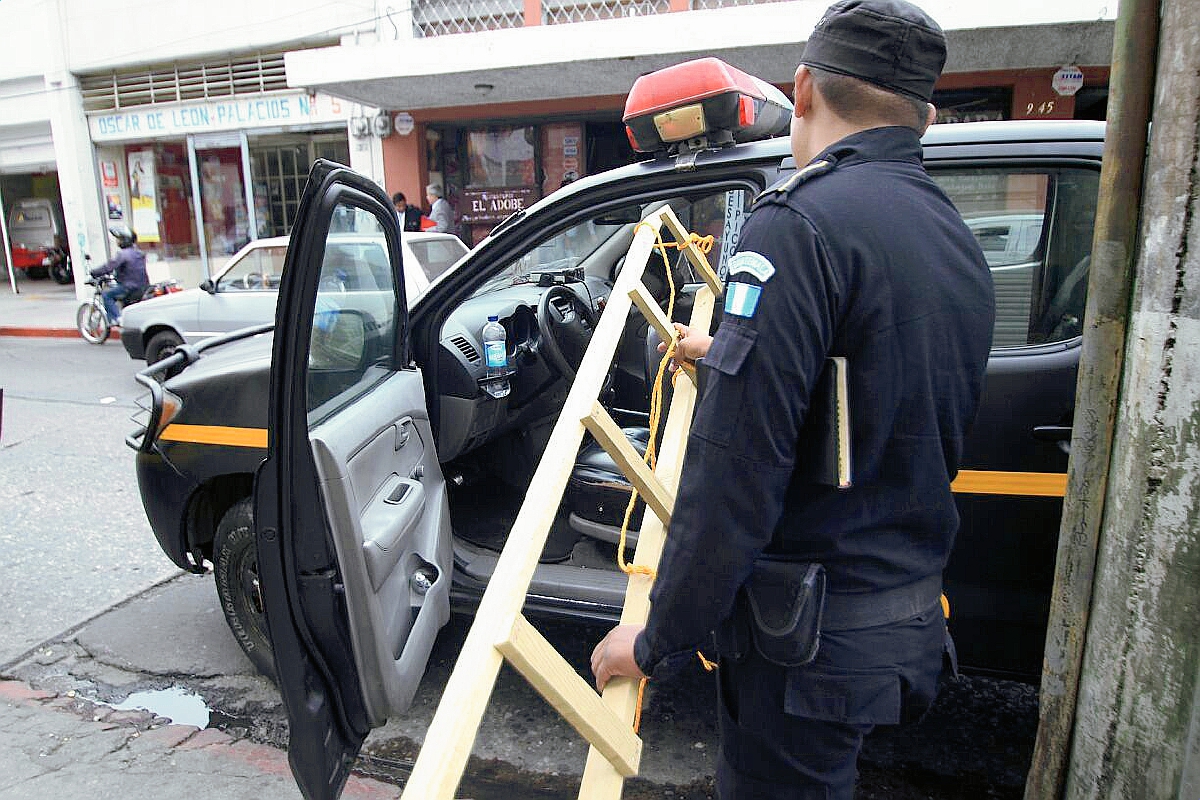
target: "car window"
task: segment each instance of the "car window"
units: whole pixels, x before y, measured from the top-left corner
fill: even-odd
[[[341,203],[333,215],[341,230],[354,230],[357,235],[350,239],[332,232],[326,241],[322,262],[310,339],[307,400],[311,426],[367,391],[387,374],[385,366],[391,364],[395,345],[392,335],[398,300],[390,269],[383,223],[369,211]]]
[[[233,292],[277,290],[283,269],[286,245],[257,247],[249,251],[229,268],[220,278],[217,285],[217,290]]]
[[[614,208],[606,208],[554,234],[512,262],[477,290],[476,295],[528,281],[537,273],[583,268],[590,274],[609,278],[632,241],[637,222],[668,203],[686,230],[702,237],[713,236],[708,253],[709,263],[720,276],[724,274],[725,262],[734,251],[748,208],[750,193],[742,187],[690,196],[676,196]],[[701,281],[684,257],[672,258],[674,280],[692,283]],[[659,259],[655,259],[648,268],[646,281],[651,293],[657,295],[656,289],[667,290]],[[656,268],[661,287],[649,285],[655,280]],[[664,230],[664,239],[672,239]]]
[[[982,248],[995,284],[996,312],[993,348],[1009,348],[1067,340],[1081,334],[1099,179],[1097,170],[1077,168],[1034,169],[1009,166],[937,172],[934,176],[958,208]]]
[[[461,258],[467,251],[466,246],[456,239],[448,238],[439,238],[435,239],[408,240],[409,247],[431,281],[438,277]]]

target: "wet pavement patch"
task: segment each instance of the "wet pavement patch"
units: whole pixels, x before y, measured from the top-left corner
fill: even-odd
[[[172,687],[165,689],[133,692],[121,703],[103,703],[117,710],[141,710],[150,712],[159,717],[165,718],[178,725],[189,725],[202,729],[208,727],[212,713],[202,697],[181,687]]]

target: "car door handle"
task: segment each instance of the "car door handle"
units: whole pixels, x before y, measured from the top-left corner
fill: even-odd
[[[1041,441],[1056,442],[1070,441],[1072,430],[1072,426],[1050,425],[1044,426],[1036,426],[1033,430],[1033,437]]]
[[[405,417],[395,423],[396,435],[394,448],[397,452],[407,444],[411,436],[411,429],[413,425],[413,421],[411,417]]]

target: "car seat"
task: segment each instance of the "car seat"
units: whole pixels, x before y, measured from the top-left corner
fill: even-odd
[[[579,451],[564,494],[564,502],[569,512],[568,522],[573,530],[590,537],[613,544],[619,544],[622,523],[632,488],[631,484],[604,447],[588,435]],[[650,327],[644,345],[647,397],[656,377],[662,356],[657,349],[661,340],[656,329]],[[650,428],[643,425],[630,425],[621,429],[638,454],[644,456],[650,440]],[[626,536],[627,547],[636,544],[645,506],[640,498],[632,514]],[[664,375],[663,420],[670,402],[670,376],[668,372]],[[662,434],[661,423],[657,435]]]

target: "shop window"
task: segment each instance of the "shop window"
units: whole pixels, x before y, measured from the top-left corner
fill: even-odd
[[[467,132],[468,186],[474,188],[518,187],[535,185],[534,140],[534,126],[528,126],[494,128]]]
[[[289,235],[294,224],[302,191],[314,158],[322,158],[344,164],[349,164],[349,146],[344,137],[275,144],[259,143],[252,148],[250,156],[254,187],[255,211],[259,237]]]
[[[240,147],[223,147],[203,148],[197,147],[197,156],[205,242],[211,265],[219,265],[251,240],[244,188]]]

